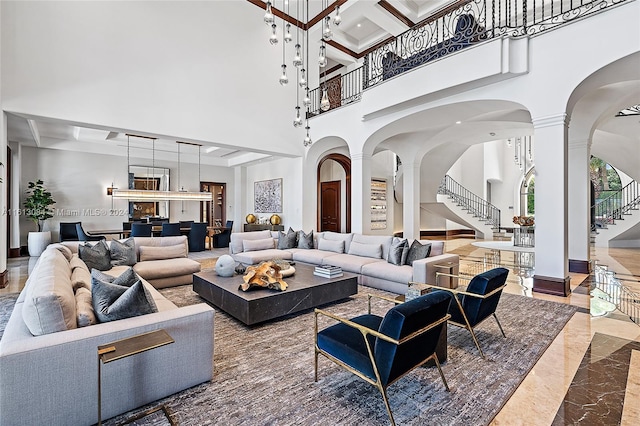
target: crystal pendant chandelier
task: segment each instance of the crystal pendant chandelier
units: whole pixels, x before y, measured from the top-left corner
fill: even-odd
[[[267,1],[265,10],[264,21],[266,24],[270,24],[274,23],[274,17],[272,13],[271,5],[271,1]]]
[[[328,111],[330,108],[330,103],[328,95],[327,87],[326,86],[326,81],[325,84],[322,90],[322,96],[320,104],[320,109],[323,111]]]
[[[272,25],[271,23],[272,32],[271,37],[270,35],[269,42],[273,45],[277,45],[278,43],[277,31],[277,27],[275,23],[273,23]]]
[[[324,44],[324,40],[323,40],[319,50],[318,65],[321,67],[325,67],[327,64],[326,52],[326,48]]]
[[[288,79],[286,72],[286,66],[284,63],[281,67],[282,69],[282,74],[279,79],[279,83],[284,86],[286,86],[287,85],[289,80]]]
[[[299,87],[303,89],[306,89],[307,85],[306,76],[306,71],[304,68],[300,70]]]

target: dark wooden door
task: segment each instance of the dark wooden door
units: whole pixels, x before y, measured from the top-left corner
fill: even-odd
[[[320,231],[326,231],[341,232],[341,181],[330,181],[328,182],[321,182],[321,227]]]
[[[200,222],[207,222],[211,226],[224,226],[226,221],[226,183],[216,182],[200,182],[200,188],[201,192],[212,192],[212,201],[200,202]]]

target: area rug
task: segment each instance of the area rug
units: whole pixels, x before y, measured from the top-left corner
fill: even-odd
[[[217,309],[215,316],[214,376],[212,381],[191,388],[152,404],[165,403],[179,425],[387,425],[389,421],[381,396],[375,388],[321,357],[319,361],[319,382],[313,383],[313,311],[308,311],[254,327],[248,327]],[[452,392],[446,392],[436,370],[432,368],[420,368],[401,379],[387,390],[397,425],[486,425],[491,421],[576,310],[573,306],[507,294],[503,294],[497,312],[507,336],[503,338],[495,322],[491,318],[477,328],[477,336],[487,357],[481,359],[468,331],[450,326],[448,332],[448,360],[442,367]],[[389,294],[360,286],[358,296],[323,308],[329,311],[349,318],[367,311],[366,293]],[[190,285],[160,290],[165,296],[180,306],[202,302]],[[151,416],[137,423],[159,425],[168,424],[162,416]],[[389,307],[388,302],[376,302],[374,312],[382,315]],[[116,424],[140,410],[136,410],[110,420],[107,424]],[[321,328],[333,324],[327,319],[322,319]]]
[[[7,323],[10,317],[13,310],[14,305],[20,293],[10,293],[8,294],[0,295],[0,339],[1,339],[5,329]]]

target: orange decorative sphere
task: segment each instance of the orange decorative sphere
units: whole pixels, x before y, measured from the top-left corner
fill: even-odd
[[[273,214],[270,218],[270,223],[273,225],[277,225],[281,224],[281,218],[279,215],[275,214]]]
[[[246,217],[246,221],[248,224],[252,224],[256,222],[256,216],[252,214],[248,214]]]

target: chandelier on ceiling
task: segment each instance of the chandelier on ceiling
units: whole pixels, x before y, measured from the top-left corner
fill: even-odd
[[[293,122],[294,127],[300,127],[304,124],[306,135],[303,141],[304,147],[309,147],[312,143],[308,118],[310,113],[311,101],[309,94],[308,80],[309,54],[309,0],[296,0],[295,30],[295,44],[292,50],[293,58],[291,63],[296,70],[296,97],[295,116]],[[271,27],[271,33],[269,39],[270,44],[276,47],[279,43],[278,28],[275,15],[280,15],[282,19],[281,27],[282,31],[282,62],[279,83],[285,87],[289,82],[287,71],[286,56],[287,50],[286,46],[294,40],[292,33],[291,22],[286,22],[289,16],[289,2],[294,0],[282,0],[282,12],[275,8],[276,0],[272,2],[268,0],[265,5],[264,23]],[[331,23],[336,26],[340,24],[342,19],[340,15],[340,0],[335,8],[335,14],[333,20],[329,14],[322,19],[322,36],[319,49],[318,64],[320,68],[326,67],[327,62],[325,41],[330,39],[333,35],[331,28]],[[322,86],[322,94],[319,108],[324,111],[330,110],[330,101],[327,91],[325,71]],[[328,8],[328,0],[322,0],[323,12]],[[301,115],[301,102],[306,111],[304,121]],[[301,90],[303,96],[301,100]]]

